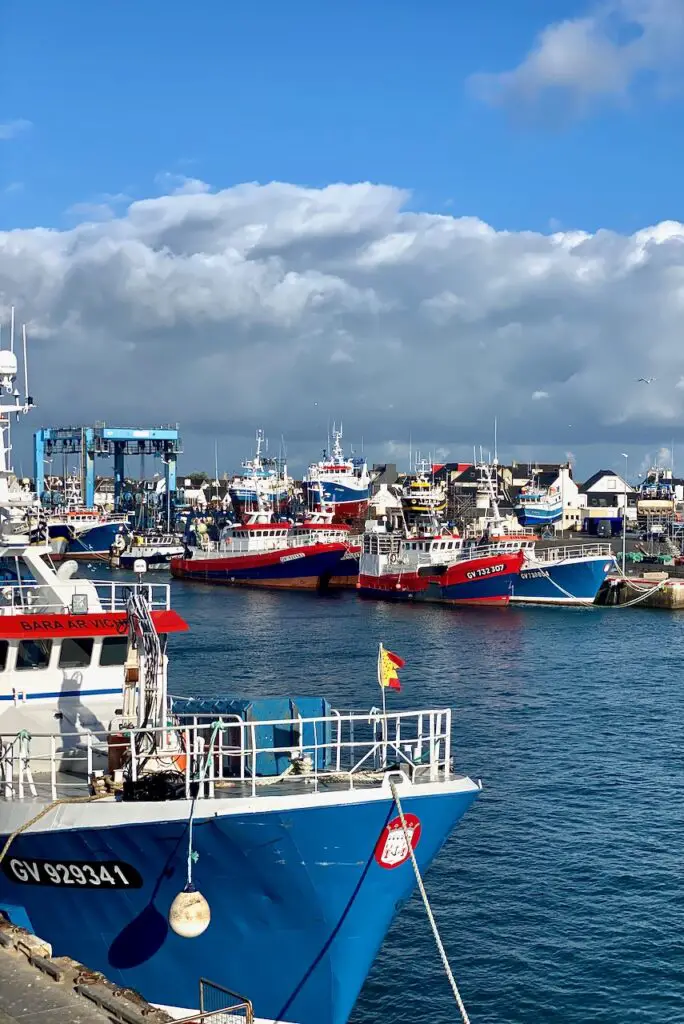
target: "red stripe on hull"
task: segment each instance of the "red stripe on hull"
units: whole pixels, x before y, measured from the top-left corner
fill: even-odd
[[[376,577],[366,577],[360,576],[356,585],[359,592],[359,596],[363,598],[383,598],[408,601],[418,599],[420,603],[437,603],[458,606],[496,606],[503,607],[509,604],[510,594],[491,596],[460,598],[450,598],[439,595],[433,596],[427,593],[427,587],[416,588],[400,586],[379,585]]]
[[[87,637],[125,635],[128,631],[128,618],[126,612],[104,612],[79,615],[52,615],[39,613],[23,616],[0,616],[0,639],[13,639],[31,636],[51,637],[64,636],[72,636]],[[157,632],[163,633],[185,631],[189,627],[175,610],[151,612]]]
[[[413,599],[453,605],[506,605],[510,600],[510,580],[518,573],[524,557],[521,551],[515,553],[468,558],[452,564],[441,573],[436,572],[432,575],[419,575],[417,571],[402,573],[389,573],[377,576],[360,573],[358,585],[362,595],[384,597],[395,600],[409,600]],[[481,589],[483,593],[472,593]]]

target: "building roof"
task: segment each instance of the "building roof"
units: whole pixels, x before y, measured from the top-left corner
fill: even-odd
[[[532,477],[535,484],[542,488],[547,488],[553,485],[559,477],[559,469],[552,469],[550,470],[543,470]]]
[[[398,478],[398,474],[396,464],[391,463],[385,464],[374,464],[371,472],[374,486],[389,485],[395,484]]]
[[[572,466],[568,463],[541,463],[537,462],[533,464],[527,463],[513,462],[510,467],[516,471],[516,475],[520,476],[523,472],[527,471],[530,476],[535,476],[539,473],[549,472],[547,473],[555,472],[557,475],[561,468],[568,468],[572,475]]]
[[[452,483],[457,486],[464,484],[479,484],[482,480],[482,475],[479,469],[473,465],[469,465],[460,472],[458,476],[453,479]],[[454,463],[454,471],[458,468]]]
[[[580,492],[585,493],[593,487],[597,483],[601,481],[605,477],[609,476],[616,477],[622,481],[628,490],[632,491],[635,489],[625,481],[620,475],[611,469],[603,469],[596,472],[579,487]]]

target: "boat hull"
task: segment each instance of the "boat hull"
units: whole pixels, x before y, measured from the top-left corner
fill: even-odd
[[[70,808],[71,827],[24,833],[16,837],[0,874],[0,906],[15,924],[27,926],[53,944],[54,954],[70,956],[107,975],[114,983],[134,988],[152,1002],[191,1009],[197,1006],[197,980],[204,976],[252,1000],[257,1018],[301,1024],[345,1024],[395,913],[414,891],[414,873],[409,859],[383,865],[380,855],[389,822],[395,826],[398,811],[386,790],[370,796],[323,794],[289,801],[268,796],[246,801],[212,800],[212,813],[196,811],[192,843],[198,856],[192,879],[209,904],[212,922],[202,937],[183,939],[171,932],[166,920],[172,900],[186,885],[189,801],[160,804],[118,804]],[[414,851],[421,870],[427,869],[479,790],[469,779],[401,789],[404,813],[418,817],[421,834]],[[36,861],[44,859],[64,865],[59,874],[69,873],[70,864],[118,863],[127,878],[141,883],[123,887],[31,884]],[[232,803],[248,804],[244,811],[229,808]]]
[[[358,588],[360,597],[403,601],[412,600],[458,605],[504,605],[508,603],[514,579],[522,562],[522,554],[512,553],[464,560],[451,566],[442,574],[431,576],[420,576],[417,572],[391,573],[375,576],[360,573]]]
[[[424,501],[419,498],[405,498],[402,501],[402,507],[405,514],[410,516],[427,515],[438,515],[442,513],[446,510],[447,503],[446,498],[435,502],[428,502]]]
[[[615,560],[606,554],[563,559],[556,562],[537,561],[533,558],[527,560],[514,581],[510,599],[514,603],[531,603],[565,605],[585,605],[594,603],[599,590],[609,573],[615,569]]]
[[[148,570],[168,570],[172,555],[164,552],[159,552],[137,555],[129,552],[119,556],[118,561],[118,567],[127,570],[133,570],[136,562],[144,559]]]
[[[356,547],[349,550],[342,557],[333,577],[329,580],[328,587],[332,589],[349,588],[356,587],[358,582],[359,570],[360,548]]]
[[[181,558],[171,560],[170,566],[172,575],[178,578],[222,585],[298,589],[314,589],[325,587],[333,577],[354,573],[353,561],[345,562],[346,546],[342,544],[316,544],[310,546],[272,551],[252,555]]]
[[[49,538],[55,554],[70,558],[85,559],[95,556],[109,556],[110,549],[116,537],[123,530],[120,522],[115,523],[101,523],[74,535],[67,525],[57,525],[49,527]]]
[[[546,508],[542,506],[526,505],[522,505],[515,508],[515,515],[522,526],[542,526],[552,524],[560,520],[562,516],[563,510],[561,505]]]
[[[340,522],[345,520],[363,518],[367,512],[370,493],[368,487],[355,488],[339,482],[313,481],[303,483],[304,494],[306,507],[314,511],[320,511],[324,508],[333,512],[333,522]],[[321,490],[323,495],[323,502],[321,502]]]

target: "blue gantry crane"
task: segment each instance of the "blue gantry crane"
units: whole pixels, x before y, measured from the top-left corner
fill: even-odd
[[[34,476],[37,495],[42,496],[45,486],[45,461],[56,455],[78,455],[80,459],[83,499],[85,507],[93,507],[95,495],[95,458],[100,457],[114,457],[114,494],[115,508],[119,507],[123,490],[125,473],[125,456],[143,456],[150,455],[161,458],[164,466],[164,475],[167,495],[172,495],[176,490],[177,457],[182,451],[178,427],[131,428],[109,427],[103,423],[92,427],[88,426],[44,428],[34,433]]]

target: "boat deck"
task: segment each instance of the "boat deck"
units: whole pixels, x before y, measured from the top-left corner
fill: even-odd
[[[277,776],[257,778],[254,787],[251,780],[247,781],[222,779],[215,782],[211,794],[209,784],[205,784],[205,797],[217,799],[247,799],[255,797],[280,796],[292,796],[310,792],[329,793],[376,789],[381,787],[388,774],[384,771],[354,772],[352,786],[349,774],[341,773]],[[33,790],[28,780],[23,781],[23,796],[14,795],[13,801],[36,801],[48,804],[54,800],[84,799],[91,791],[86,777],[67,772],[58,772],[53,790],[53,778],[48,774],[33,774]],[[427,766],[419,766],[414,769],[412,781],[416,784],[426,784],[444,781],[444,772],[440,771],[436,779]],[[466,774],[450,772],[449,781],[466,780]],[[115,791],[110,794],[113,799],[119,794]],[[176,799],[183,799],[183,794]],[[0,790],[0,801],[3,794]],[[396,771],[400,770],[397,764]]]
[[[326,714],[285,718],[243,720],[234,710],[241,704],[210,698],[186,702],[175,724],[156,727],[132,727],[121,732],[15,735],[0,744],[0,800],[26,802],[121,797],[125,786],[134,787],[136,800],[233,799],[388,788],[392,772],[421,784],[462,778],[451,771],[451,709],[400,711],[341,712],[326,708]]]

